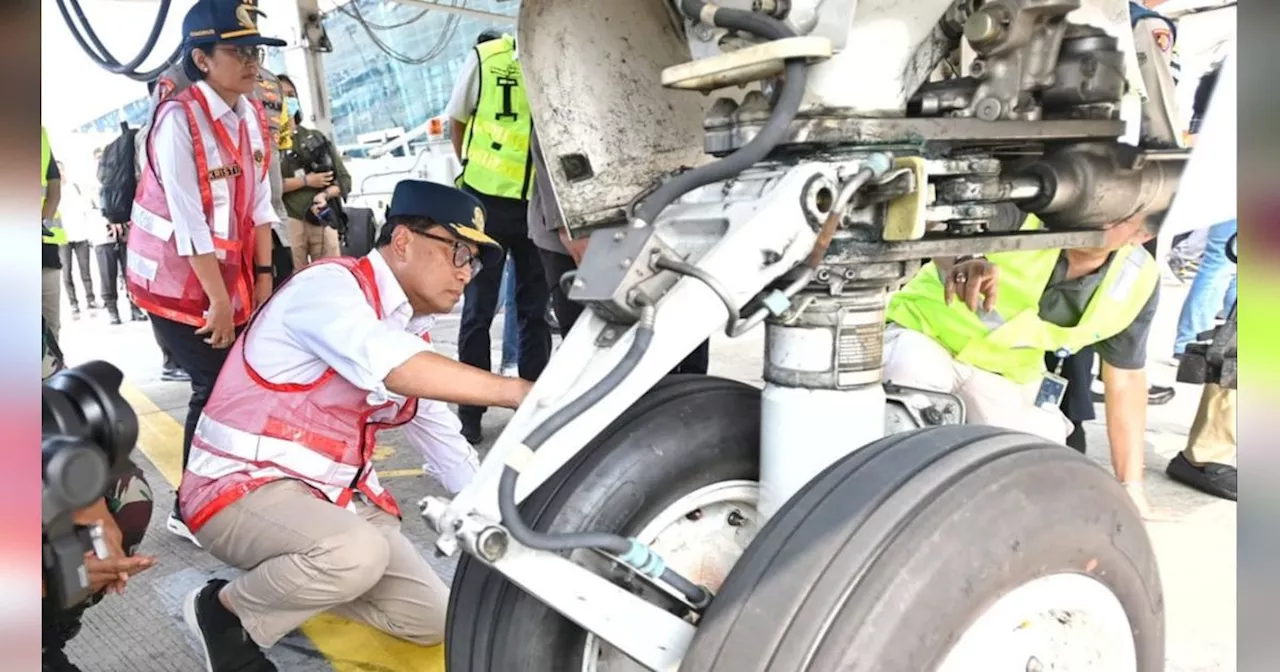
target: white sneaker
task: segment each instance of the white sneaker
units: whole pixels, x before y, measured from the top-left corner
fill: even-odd
[[[169,532],[187,539],[198,547],[202,547],[200,543],[186,525],[171,512],[166,522],[166,526]]]

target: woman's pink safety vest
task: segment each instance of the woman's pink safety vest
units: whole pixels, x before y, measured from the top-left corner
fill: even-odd
[[[193,533],[224,508],[258,487],[280,479],[295,479],[312,487],[317,493],[340,507],[348,507],[357,490],[380,508],[398,517],[401,513],[392,495],[379,484],[372,462],[377,431],[407,423],[416,415],[418,402],[411,398],[391,419],[375,423],[371,418],[377,412],[394,406],[394,401],[374,406],[368,402],[368,392],[349,383],[330,368],[315,381],[307,384],[274,384],[265,380],[248,364],[243,351],[252,329],[252,321],[232,347],[196,428],[178,494],[183,518]],[[380,320],[383,315],[373,268],[368,259],[341,258],[325,259],[317,264],[338,264],[351,271]]]
[[[270,156],[265,111],[260,102],[250,100],[256,123],[239,123],[239,139],[234,142],[223,125],[214,120],[201,86],[192,86],[158,105],[154,119],[159,120],[162,112],[179,113],[166,107],[179,106],[186,115],[191,132],[202,205],[222,274],[231,300],[235,325],[247,323],[252,310],[254,239],[253,213],[257,184],[269,167]],[[131,296],[140,307],[163,318],[193,326],[204,326],[209,300],[193,270],[189,258],[178,255],[173,224],[162,185],[152,166],[154,132],[148,134],[147,164],[142,167],[127,244],[126,279]]]

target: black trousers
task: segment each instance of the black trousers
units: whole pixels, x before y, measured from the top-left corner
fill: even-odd
[[[203,341],[208,336],[195,334],[196,327],[168,320],[152,314],[150,318],[156,336],[163,348],[168,350],[174,360],[191,378],[192,393],[189,402],[183,437],[183,465],[185,466],[197,422],[208,400],[219,373],[231,349],[216,349]],[[175,499],[175,513],[178,506]]]
[[[90,266],[90,243],[86,241],[73,241],[59,247],[59,252],[62,269],[62,277],[70,304],[74,308],[78,307],[77,294],[73,278],[72,263],[74,257],[85,292],[86,301],[92,305],[95,296],[94,292]]]
[[[273,249],[272,254],[273,286],[277,288],[287,279],[291,276],[294,270],[291,248],[285,246],[273,229],[272,233]]]
[[[584,306],[569,299],[560,286],[559,279],[566,273],[576,269],[576,265],[571,256],[546,250],[540,250],[547,283],[551,288],[552,305],[560,325],[561,334],[567,333],[584,310]],[[676,374],[686,373],[706,375],[709,365],[709,341],[705,341],[670,372]]]
[[[520,377],[532,381],[537,380],[549,360],[551,351],[551,330],[545,318],[548,296],[548,288],[538,250],[528,237],[526,201],[492,197],[471,191],[484,203],[487,213],[485,231],[499,243],[513,260],[516,291],[516,311],[520,337],[518,368]],[[489,371],[492,367],[490,329],[498,308],[504,263],[486,264],[466,287],[458,341],[459,361]],[[459,416],[464,425],[478,425],[486,407],[459,406]]]
[[[114,313],[118,308],[119,292],[125,273],[124,267],[126,250],[124,244],[112,242],[95,246],[95,254],[98,264],[100,286],[100,295],[106,308]],[[136,307],[126,293],[126,297],[129,301],[132,309]]]
[[[1091,347],[1087,347],[1062,361],[1061,375],[1069,382],[1060,407],[1064,415],[1073,423],[1074,427],[1066,442],[1068,446],[1082,453],[1086,453],[1086,437],[1083,423],[1096,418],[1091,389],[1095,359],[1095,350]],[[1045,363],[1048,370],[1053,371],[1057,367],[1058,359],[1054,353],[1046,353]]]

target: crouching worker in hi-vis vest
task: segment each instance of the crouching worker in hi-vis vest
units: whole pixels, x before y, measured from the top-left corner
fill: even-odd
[[[482,263],[501,263],[504,251],[483,232],[484,210],[476,198],[452,187],[421,181],[403,181],[397,184],[376,249],[361,259],[330,258],[294,274],[257,313],[233,347],[197,427],[178,496],[183,516],[203,547],[219,560],[248,571],[231,582],[213,580],[187,597],[184,618],[203,643],[211,670],[275,670],[261,652],[317,613],[330,611],[415,643],[431,646],[442,641],[448,590],[400,529],[400,511],[392,495],[380,485],[372,462],[377,431],[398,425],[428,459],[428,470],[450,491],[462,490],[477,469],[476,458],[445,402],[516,408],[531,388],[530,381],[496,375],[432,352],[426,333],[434,315],[449,313]]]
[[[183,457],[185,463],[195,425],[238,330],[272,291],[271,225],[278,221],[269,185],[270,142],[262,103],[248,99],[258,82],[262,46],[284,46],[284,41],[263,37],[256,28],[254,3],[231,0],[199,0],[183,18],[183,68],[193,85],[159,103],[154,112],[133,210],[126,265],[127,286],[136,304],[151,315],[156,337],[191,379],[192,391],[184,430]],[[192,539],[176,508],[168,522],[169,530]]]
[[[1058,408],[1067,384],[1057,372],[1046,370],[1045,352],[1057,353],[1059,360],[1092,344],[1103,360],[1102,377],[1106,386],[1105,415],[1114,471],[1144,516],[1151,514],[1143,485],[1147,390],[1144,369],[1148,335],[1158,299],[1158,267],[1141,245],[1156,234],[1164,212],[1136,215],[1109,228],[1106,247],[1007,252],[966,259],[934,259],[888,302],[884,378],[897,384],[954,393],[964,401],[970,423],[1000,426],[1033,434],[1063,444],[1074,427]],[[1039,220],[1029,216],[1022,228],[1039,228]]]

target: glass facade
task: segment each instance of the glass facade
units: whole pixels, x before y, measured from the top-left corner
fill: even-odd
[[[358,0],[325,17],[325,27],[335,50],[323,56],[332,107],[335,139],[338,145],[355,144],[357,135],[394,127],[411,129],[444,112],[460,69],[479,32],[492,27],[513,30],[511,25],[498,25],[487,20],[380,0]],[[519,7],[515,0],[453,0],[453,4],[513,16]],[[384,48],[411,62],[405,62],[384,52]]]
[[[481,18],[422,8],[385,0],[356,0],[325,16],[325,28],[334,49],[323,57],[333,116],[335,142],[339,145],[356,144],[358,135],[395,127],[411,129],[444,112],[460,69],[479,32],[489,28],[513,30],[512,24],[498,24]],[[145,123],[148,105],[146,98],[142,98],[84,125],[79,131],[114,131],[125,118],[135,127]],[[519,4],[513,0],[452,0],[453,5],[514,16]],[[285,72],[283,55],[272,49],[266,64],[273,72]]]

